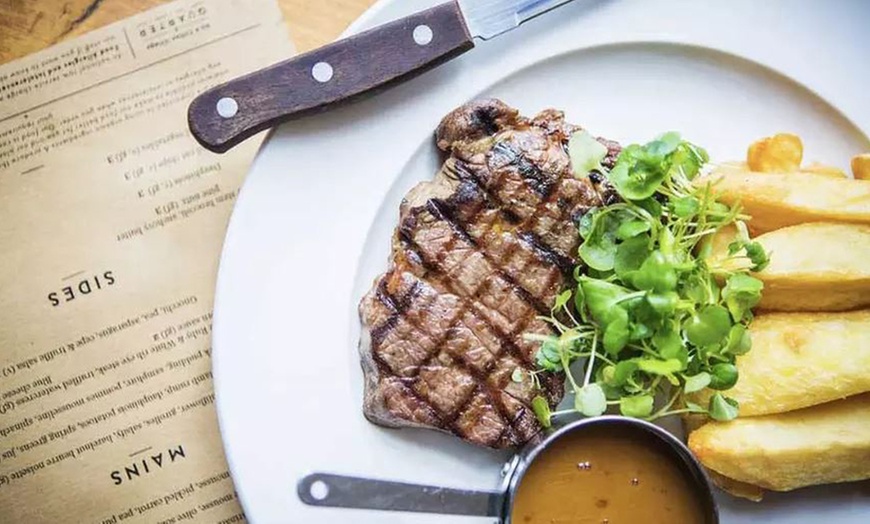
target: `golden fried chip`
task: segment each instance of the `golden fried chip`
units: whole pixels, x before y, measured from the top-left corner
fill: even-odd
[[[862,395],[786,413],[756,417],[741,417],[729,422],[710,422],[689,435],[688,445],[704,466],[733,480],[777,491],[787,491],[806,486],[860,480],[870,478],[870,394]]]
[[[786,412],[870,391],[870,313],[870,309],[848,312],[826,313],[764,313],[757,316],[750,327],[752,349],[746,354],[737,357],[739,379],[734,387],[723,393],[739,402],[740,416],[756,416]],[[711,390],[704,390],[692,395],[692,401],[702,405],[708,404]]]
[[[836,178],[849,178],[848,174],[840,168],[816,162],[812,162],[802,167],[800,172],[818,174],[818,175]]]
[[[864,180],[870,180],[870,153],[864,153],[853,157],[851,161],[851,168],[855,179]]]
[[[744,213],[753,217],[747,225],[755,235],[784,227],[809,222],[828,221],[862,223],[870,223],[870,180],[858,180],[835,178],[806,173],[776,173],[762,174],[725,169],[696,178],[695,185],[711,184],[719,200],[729,205],[741,204]]]
[[[870,306],[870,225],[829,223],[807,223],[781,229],[764,234],[755,238],[770,255],[770,264],[755,276],[765,283],[759,308],[777,311],[842,311]]]
[[[705,468],[706,472],[712,483],[724,491],[734,496],[751,500],[757,502],[762,500],[765,491],[760,487],[731,479],[715,471]],[[683,425],[684,432],[687,436],[710,421],[709,416],[698,414],[685,414],[681,416]]]
[[[774,172],[785,173],[799,170],[803,154],[803,146],[800,138],[793,134],[781,133],[770,137],[764,138],[752,143],[749,147],[747,153],[747,164],[752,171],[763,172]]]
[[[755,502],[759,502],[763,499],[764,491],[761,487],[751,484],[735,480],[725,476],[713,470],[707,469],[707,473],[712,483],[724,491],[734,496],[750,500]]]

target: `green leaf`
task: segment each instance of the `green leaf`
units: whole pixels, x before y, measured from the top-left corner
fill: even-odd
[[[601,237],[591,243],[589,239],[583,243],[579,249],[579,254],[584,263],[590,267],[602,271],[608,271],[613,269],[616,252],[616,243],[612,240],[605,237]]]
[[[727,214],[731,212],[731,208],[727,205],[721,202],[715,201],[709,202],[708,208],[710,212],[721,214]]]
[[[577,329],[572,328],[567,330],[566,330],[558,337],[560,352],[564,352],[575,348],[581,340],[580,334]]]
[[[753,265],[749,269],[754,272],[759,272],[766,268],[769,263],[769,255],[758,241],[750,241],[747,228],[744,222],[739,221],[734,223],[737,227],[736,240],[730,243],[728,247],[728,253],[732,256],[736,255],[742,250]]]
[[[621,196],[628,200],[641,200],[652,196],[663,182],[666,174],[664,170],[655,166],[642,163],[617,162],[616,166],[608,173],[608,178]]]
[[[688,318],[684,325],[684,329],[687,339],[693,344],[697,346],[705,346],[718,344],[727,338],[732,325],[731,318],[728,312],[724,307],[716,305],[711,305],[703,308],[696,314]]]
[[[763,282],[757,278],[741,273],[736,273],[729,276],[722,292],[722,296],[729,311],[735,322],[740,322],[750,310],[758,304],[761,298],[761,293],[763,289]]]
[[[701,149],[681,140],[679,134],[670,132],[643,146],[632,144],[623,149],[614,168],[607,176],[623,199],[634,201],[645,200],[654,195],[664,181],[675,173],[683,173],[689,180],[695,175],[706,160],[706,153]]]
[[[578,390],[575,395],[574,406],[577,411],[588,417],[594,417],[603,414],[606,410],[606,396],[601,386],[596,383],[590,383]]]
[[[635,358],[628,360],[624,360],[617,363],[614,370],[613,379],[613,386],[622,386],[629,382],[633,375],[638,369],[638,364]]]
[[[547,401],[543,396],[539,395],[532,399],[532,407],[535,414],[542,427],[547,428],[551,427],[551,411]]]
[[[716,347],[715,349],[709,352],[711,355],[715,355],[717,359],[725,359],[722,361],[731,364],[736,365],[736,356],[732,354],[726,353],[722,351],[724,349],[721,347]]]
[[[685,377],[684,392],[688,394],[699,391],[705,388],[710,384],[711,378],[710,374],[706,372],[702,372],[695,375]]]
[[[730,421],[737,417],[739,413],[739,405],[736,400],[724,396],[719,393],[716,393],[710,398],[708,411],[712,419],[719,421]]]
[[[711,258],[713,254],[713,235],[711,234],[703,237],[700,241],[696,248],[696,258],[700,260],[707,260]]]
[[[572,290],[565,290],[557,296],[553,306],[551,309],[554,313],[555,312],[562,309],[568,303],[571,298],[572,294]]]
[[[578,231],[582,239],[588,238],[592,233],[595,218],[600,209],[597,208],[592,208],[584,214],[582,216],[578,222]]]
[[[761,244],[757,242],[748,242],[744,247],[747,256],[750,260],[752,264],[751,271],[756,272],[763,271],[769,264],[769,254],[766,252]]]
[[[535,355],[535,364],[538,369],[548,370],[549,371],[554,371],[550,368],[550,364],[543,351],[539,348]]]
[[[663,210],[661,203],[654,198],[648,198],[634,202],[635,205],[648,212],[651,217],[657,218],[662,216]]]
[[[594,138],[592,135],[585,131],[581,131],[573,133],[569,140],[568,147],[568,152],[573,168],[575,176],[580,177],[586,177],[590,171],[602,169],[600,163],[607,156],[608,149]]]
[[[638,365],[639,369],[651,374],[665,376],[681,371],[683,367],[682,363],[677,359],[659,360],[655,359],[643,358],[638,361]]]
[[[638,341],[650,338],[655,331],[645,323],[636,321],[634,322],[629,322],[629,341]]]
[[[729,290],[731,294],[742,292],[756,294],[761,292],[763,288],[763,282],[760,280],[751,276],[741,273],[735,273],[737,274],[730,275],[726,283],[726,290]]]
[[[685,364],[688,357],[688,352],[684,345],[682,338],[677,330],[669,323],[668,323],[653,336],[652,341],[661,356],[666,359],[676,358]]]
[[[674,292],[668,292],[664,293],[648,293],[644,298],[654,311],[663,317],[670,317],[676,310],[679,300],[679,295]]]
[[[700,206],[698,199],[692,196],[675,199],[670,202],[670,206],[673,213],[680,218],[691,218],[699,212]]]
[[[713,365],[710,371],[711,375],[711,380],[708,387],[717,390],[726,390],[732,388],[736,383],[739,377],[738,369],[734,364],[728,363],[720,363]]]
[[[575,308],[584,323],[588,323],[589,321],[587,314],[587,307],[585,294],[581,285],[578,283],[575,289],[574,298],[574,302]]]
[[[621,224],[616,231],[616,237],[621,240],[626,240],[635,237],[640,234],[650,230],[650,224],[643,220],[636,219],[626,221]]]
[[[728,252],[729,256],[733,256],[740,252],[743,248],[745,246],[745,242],[740,241],[736,240],[728,244]]]
[[[672,165],[671,169],[675,171],[681,171],[688,180],[692,180],[700,170],[701,166],[709,160],[709,157],[704,149],[687,142],[682,142],[675,150],[670,159]]]
[[[666,227],[661,229],[659,236],[659,243],[660,249],[667,262],[672,262],[676,243],[676,238],[671,228]]]
[[[638,271],[633,274],[632,282],[638,289],[645,290],[650,290],[658,292],[666,292],[675,290],[677,283],[677,275],[672,264],[666,258],[664,254],[660,251],[653,251],[645,260]]]
[[[607,400],[611,401],[615,401],[620,399],[624,396],[625,392],[622,387],[617,387],[606,384],[600,384]]]
[[[709,287],[707,279],[696,271],[687,276],[681,290],[681,294],[687,299],[700,304],[706,303],[708,300],[708,293]]]
[[[587,226],[582,218],[580,228],[582,236],[585,231],[584,241],[577,252],[585,264],[591,268],[601,271],[608,271],[612,269],[616,252],[616,234],[622,215],[618,213],[607,211],[598,211],[593,216],[591,225]]]
[[[561,360],[560,353],[560,347],[559,340],[555,337],[545,341],[542,345],[541,350],[544,354],[548,360]]]
[[[623,309],[618,307],[618,302],[629,294],[629,290],[621,286],[586,276],[582,276],[579,280],[579,284],[585,297],[586,304],[593,318],[602,326],[609,323],[613,315],[622,315],[616,311],[616,309]]]
[[[662,157],[665,157],[675,152],[682,142],[680,134],[674,131],[670,131],[661,135],[655,140],[646,145],[649,154]]]
[[[729,332],[728,341],[725,348],[725,352],[735,355],[742,355],[747,353],[751,350],[752,344],[751,336],[748,330],[741,324],[735,324]]]
[[[622,415],[630,417],[641,418],[649,416],[652,412],[653,409],[654,399],[652,395],[638,395],[636,396],[629,396],[623,397],[620,401],[620,411]]]
[[[609,364],[599,368],[598,375],[603,383],[607,385],[615,386],[615,366]]]
[[[630,335],[628,316],[624,309],[616,307],[611,313],[612,319],[606,326],[604,330],[603,341],[603,345],[608,354],[615,356],[619,354],[629,341]]]
[[[511,375],[511,380],[516,383],[522,383],[523,381],[524,373],[522,369],[518,367],[513,370],[513,371]]]
[[[575,391],[575,408],[589,417],[606,412],[607,401],[619,401],[622,414],[647,418],[657,411],[655,399],[667,392],[669,383],[686,394],[712,387],[728,388],[737,381],[736,356],[750,350],[751,340],[748,332],[756,291],[739,277],[722,286],[699,253],[710,248],[709,234],[736,221],[739,211],[716,201],[709,184],[698,188],[691,183],[709,157],[703,149],[681,139],[678,133],[667,133],[648,143],[625,146],[608,178],[624,201],[591,210],[576,222],[583,241],[577,252],[581,261],[572,272],[578,285],[555,298],[554,314],[574,304],[578,313],[577,321],[559,318],[562,337],[545,339],[539,335],[532,340],[544,340],[535,358],[542,369],[565,371],[563,364],[587,353],[595,342],[608,359],[595,368],[592,383]],[[572,164],[580,177],[599,166],[607,150],[587,133],[577,133],[569,143]],[[734,256],[744,257],[760,268],[769,258],[760,245],[751,241],[745,224],[739,223]],[[719,419],[736,416],[736,403],[720,395],[715,406]],[[550,423],[551,412],[543,398],[537,400],[536,416]],[[683,401],[686,410],[703,414],[710,410]],[[511,377],[526,380],[515,372]]]
[[[537,367],[548,371],[559,372],[563,370],[561,358],[561,349],[559,339],[552,337],[543,342],[535,357]]]
[[[670,360],[678,360],[681,364],[681,369],[684,370],[687,368],[689,361],[689,354],[688,349],[682,344],[674,348],[676,349],[665,351],[660,351],[661,357]]]
[[[708,290],[710,298],[710,303],[719,303],[720,301],[721,291],[717,281],[712,275],[708,273],[706,281]]]
[[[631,274],[639,269],[650,253],[649,245],[651,240],[648,235],[640,234],[621,243],[617,248],[614,260],[614,272],[624,280],[628,280]]]

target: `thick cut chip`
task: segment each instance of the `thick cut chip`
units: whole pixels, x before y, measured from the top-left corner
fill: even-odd
[[[795,134],[781,133],[770,137],[764,138],[752,143],[749,147],[747,153],[747,164],[752,171],[761,172],[790,172],[799,170],[803,155],[803,145],[801,139]]]
[[[851,161],[851,168],[855,179],[870,181],[870,153],[864,153],[853,157]]]
[[[710,422],[692,433],[688,438],[689,447],[705,467],[733,480],[777,491],[787,491],[812,485],[854,481],[870,478],[870,393],[787,413],[757,417],[741,417],[730,422]]]
[[[753,274],[765,283],[759,308],[773,311],[838,311],[856,309],[870,306],[870,235],[870,225],[827,223],[810,223],[790,227],[763,234],[755,238],[770,256],[770,263],[763,271]],[[739,252],[736,257],[729,254],[728,247],[737,237],[736,227],[726,227],[710,237],[708,261],[712,266],[731,271],[751,268],[751,262]]]
[[[719,199],[729,205],[740,204],[744,213],[753,217],[748,226],[753,233],[758,234],[793,225],[811,222],[828,221],[870,224],[870,180],[856,180],[823,176],[812,173],[776,173],[762,174],[739,171],[730,166],[697,179],[698,184],[712,184]]]
[[[849,178],[846,172],[839,168],[838,167],[816,162],[812,162],[802,167],[801,172],[817,174],[817,175],[843,179]]]
[[[749,329],[752,339],[752,351],[737,358],[739,377],[737,384],[725,393],[739,402],[741,416],[753,416],[780,413],[827,402],[870,391],[870,310],[839,313],[771,313],[758,315]],[[709,390],[695,395],[695,402],[705,405],[708,400]]]
[[[770,255],[770,264],[763,270],[755,275],[764,282],[764,290],[759,308],[780,311],[834,311],[870,307],[870,225],[837,224],[833,223],[814,223],[789,227],[762,235],[756,239]]]

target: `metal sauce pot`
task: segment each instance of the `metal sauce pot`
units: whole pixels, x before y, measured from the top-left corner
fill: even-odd
[[[314,472],[300,480],[297,486],[298,497],[306,504],[318,506],[463,515],[497,518],[499,522],[510,524],[515,493],[530,465],[541,452],[565,435],[591,428],[604,426],[629,430],[640,438],[663,443],[662,448],[683,471],[695,490],[695,495],[701,503],[706,518],[705,524],[719,524],[718,508],[713,496],[710,482],[703,468],[684,444],[666,430],[642,420],[617,416],[604,416],[576,421],[566,425],[552,433],[539,444],[527,446],[504,466],[502,486],[496,491],[474,491],[361,478]]]

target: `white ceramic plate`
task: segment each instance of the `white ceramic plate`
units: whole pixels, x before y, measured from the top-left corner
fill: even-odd
[[[495,95],[529,114],[549,106],[564,109],[570,119],[595,133],[625,142],[647,140],[665,130],[677,130],[708,149],[715,160],[741,158],[750,140],[785,129],[803,136],[808,158],[846,167],[852,154],[870,149],[865,131],[870,129],[870,44],[866,32],[870,14],[869,2],[643,2],[578,0],[409,83],[374,99],[286,126],[273,133],[259,154],[236,205],[222,256],[215,313],[214,368],[218,411],[232,473],[249,519],[258,523],[372,523],[481,522],[474,518],[313,508],[300,504],[294,485],[306,472],[323,471],[469,488],[494,489],[505,455],[472,447],[448,436],[420,430],[388,430],[369,424],[361,415],[362,381],[357,356],[358,300],[386,265],[389,241],[402,195],[418,181],[433,176],[438,160],[430,135],[442,115],[463,102],[480,95]],[[870,514],[866,485],[851,484],[769,496],[761,505],[720,496],[724,523],[868,522]],[[434,3],[426,0],[384,0],[369,12],[351,31],[388,21]]]

